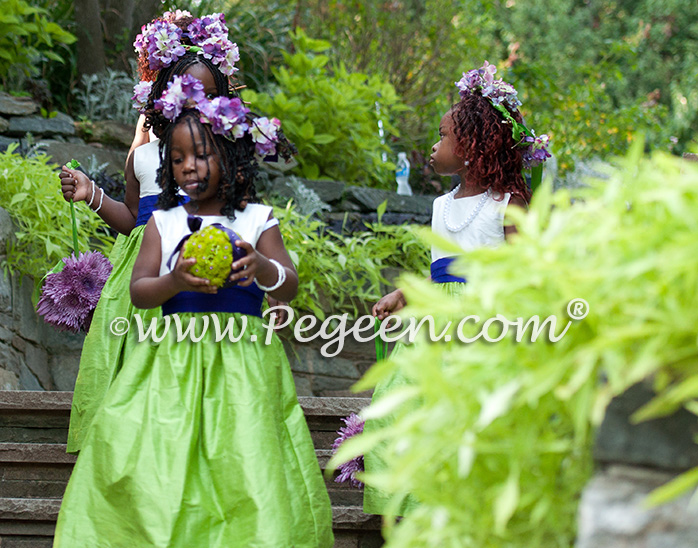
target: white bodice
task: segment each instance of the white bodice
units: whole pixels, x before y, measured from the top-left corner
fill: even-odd
[[[140,146],[133,150],[134,173],[140,184],[139,198],[160,194],[161,190],[157,182],[157,171],[160,166],[159,149],[159,140],[156,139]]]
[[[504,242],[504,215],[511,195],[507,192],[502,198],[501,194],[494,193],[486,199],[480,211],[470,225],[457,232],[452,232],[448,230],[444,221],[444,210],[448,195],[441,196],[433,201],[432,229],[435,233],[456,243],[464,250],[468,251],[484,246],[495,247]],[[482,197],[482,193],[474,196],[453,199],[450,207],[448,223],[453,227],[457,226],[470,216]],[[432,262],[453,254],[432,246]]]
[[[232,230],[243,240],[255,247],[262,233],[272,226],[278,224],[276,218],[268,222],[272,207],[259,204],[248,204],[244,211],[236,211],[234,221],[225,216],[211,215],[200,216],[202,220],[201,228],[217,223]],[[190,233],[187,221],[188,213],[182,205],[168,210],[157,210],[152,213],[161,238],[161,255],[160,276],[169,273],[176,263],[176,256],[172,261],[168,269],[167,263],[174,250],[183,237]]]

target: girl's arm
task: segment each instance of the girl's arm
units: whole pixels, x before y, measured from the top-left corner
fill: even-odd
[[[519,207],[525,210],[529,209],[528,208],[528,203],[522,198],[518,196],[513,196],[510,200],[509,205]],[[504,235],[506,240],[509,240],[511,236],[517,233],[517,229],[515,225],[505,225],[504,228]]]
[[[148,131],[144,129],[145,117],[142,113],[139,117],[133,141],[131,146],[129,150],[129,157],[134,149],[146,143],[150,142],[150,136]]]
[[[71,199],[75,202],[83,201],[105,221],[108,225],[122,234],[129,235],[135,224],[138,212],[139,183],[135,176],[133,166],[133,155],[130,155],[127,161],[125,176],[126,176],[126,191],[123,203],[112,199],[97,185],[92,186],[90,179],[81,171],[70,169],[64,165],[59,175],[61,182],[63,197],[67,202]]]
[[[151,217],[146,227],[139,253],[134,265],[130,286],[130,293],[132,302],[137,308],[146,309],[158,307],[178,293],[185,291],[195,291],[207,293],[217,293],[217,288],[211,285],[208,280],[194,276],[188,272],[190,267],[197,262],[195,258],[184,259],[180,253],[173,271],[163,276],[159,275],[161,260],[161,238],[153,217]]]
[[[232,265],[234,270],[245,266],[247,268],[230,276],[231,281],[246,279],[238,284],[242,286],[249,286],[256,279],[259,284],[270,287],[276,284],[279,278],[278,268],[268,260],[273,259],[277,261],[284,267],[286,274],[286,279],[282,286],[268,294],[278,301],[289,302],[296,296],[298,288],[298,276],[294,266],[285,248],[278,224],[264,231],[258,240],[256,250],[249,242],[237,241],[235,244],[247,251],[247,255]]]

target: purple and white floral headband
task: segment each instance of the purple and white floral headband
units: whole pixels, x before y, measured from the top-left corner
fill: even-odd
[[[526,169],[531,169],[545,162],[551,155],[548,151],[549,137],[545,134],[537,137],[533,130],[516,121],[512,115],[502,103],[506,103],[515,111],[522,104],[518,98],[518,93],[514,87],[501,79],[495,80],[494,75],[497,71],[496,66],[492,65],[485,61],[481,68],[472,70],[463,74],[463,78],[455,83],[462,97],[478,92],[490,101],[494,108],[500,112],[508,123],[512,123],[512,130],[513,138],[522,149],[523,164]]]
[[[165,118],[171,121],[176,120],[185,107],[194,108],[199,111],[201,122],[210,125],[213,133],[224,136],[232,140],[240,138],[246,134],[250,134],[255,144],[255,151],[262,157],[276,153],[277,133],[281,123],[277,118],[255,117],[239,98],[217,97],[209,100],[205,95],[203,83],[191,75],[186,74],[175,76],[169,83],[161,98],[155,101],[154,109],[160,111]]]
[[[223,13],[216,13],[196,19],[188,25],[185,33],[172,22],[180,16],[191,15],[187,12],[172,13],[168,12],[163,19],[143,26],[133,45],[137,53],[147,54],[150,70],[161,70],[180,58],[188,51],[194,51],[209,59],[227,76],[231,76],[238,70],[234,65],[240,59],[238,46],[228,39],[228,30]],[[189,38],[192,45],[181,44],[184,36]]]

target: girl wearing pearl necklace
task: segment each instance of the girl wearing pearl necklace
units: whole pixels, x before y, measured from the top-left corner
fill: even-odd
[[[514,225],[505,225],[505,211],[508,206],[527,207],[531,194],[521,170],[540,165],[549,155],[546,149],[548,138],[544,134],[540,137],[524,126],[518,109],[519,103],[515,88],[501,80],[494,80],[495,67],[486,62],[482,68],[469,71],[457,85],[460,91],[460,101],[442,116],[439,129],[440,140],[433,145],[430,164],[436,173],[443,176],[459,175],[461,183],[446,195],[438,197],[433,204],[432,231],[456,243],[466,251],[485,246],[498,246],[517,230]],[[454,259],[445,251],[432,247],[431,280],[443,287],[445,296],[459,293],[466,280],[449,272],[449,268]],[[373,315],[381,321],[407,305],[402,291],[397,289],[383,297],[372,307]],[[378,490],[366,484],[364,494],[364,512],[382,515],[389,500]],[[379,449],[364,455],[366,472],[374,473],[387,466],[386,457]],[[373,396],[374,403],[389,391],[405,383],[398,371],[391,378],[378,384]],[[364,432],[370,432],[384,425],[386,419],[367,421]],[[418,502],[409,497],[402,503],[401,514],[408,512]]]

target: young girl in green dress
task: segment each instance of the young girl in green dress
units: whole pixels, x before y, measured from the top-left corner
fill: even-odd
[[[137,346],[111,387],[88,432],[65,495],[56,530],[56,547],[204,547],[208,548],[261,547],[329,548],[333,543],[330,503],[282,344],[275,334],[268,345],[260,311],[265,291],[279,300],[290,301],[297,292],[298,279],[270,207],[250,202],[256,168],[254,153],[272,149],[277,122],[251,117],[238,99],[201,100],[200,86],[186,76],[176,84],[184,91],[162,111],[178,118],[163,131],[160,207],[148,222],[129,288],[135,306],[144,309],[162,306],[163,315],[176,315],[183,325],[195,322],[197,336],[211,320],[243,337],[240,341],[217,340],[213,328],[200,341],[179,340],[174,329],[153,350],[146,340]],[[180,245],[194,230],[212,225],[235,232],[234,242],[245,255],[232,261],[231,287],[221,288],[189,271],[198,259],[184,257]],[[179,188],[191,199],[180,206]],[[188,98],[196,99],[196,109],[189,108]]]
[[[433,202],[432,231],[453,242],[467,252],[484,246],[495,247],[502,244],[517,228],[505,223],[505,210],[510,206],[526,208],[532,194],[522,174],[523,169],[537,166],[550,156],[546,149],[548,138],[544,135],[537,137],[525,126],[518,109],[520,105],[515,88],[502,80],[494,80],[496,68],[486,62],[483,67],[469,71],[457,84],[461,100],[443,115],[439,128],[439,141],[433,145],[429,164],[437,174],[445,176],[457,175],[462,182],[447,194],[439,197]],[[454,259],[453,254],[433,246],[431,253],[431,282],[441,285],[446,295],[456,295],[467,280],[449,271]],[[401,290],[397,289],[382,298],[373,307],[373,315],[382,320],[402,309],[407,304]],[[390,498],[370,485],[364,490],[364,509],[367,513],[385,514]],[[364,455],[366,472],[377,472],[389,465],[389,457],[382,447]],[[372,401],[377,402],[392,390],[408,382],[397,370],[394,375],[376,387]],[[364,431],[372,432],[389,423],[390,419],[367,421]],[[412,496],[407,496],[399,513],[404,515],[417,503]],[[398,344],[395,351],[403,351],[405,346]]]

